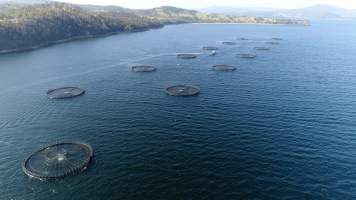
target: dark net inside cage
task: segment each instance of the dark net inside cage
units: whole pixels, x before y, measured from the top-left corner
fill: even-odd
[[[229,65],[215,65],[211,68],[213,68],[213,70],[220,71],[234,71],[237,69],[233,66]]]
[[[50,90],[47,92],[47,96],[51,99],[60,99],[71,98],[83,95],[85,92],[86,91],[80,88],[74,87],[64,87],[62,88],[61,88]]]
[[[137,72],[152,72],[156,71],[156,68],[154,66],[148,65],[135,65],[137,66],[132,66],[132,71]]]
[[[65,177],[75,175],[85,170],[88,166],[92,159],[93,155],[93,151],[90,145],[82,143],[74,143],[60,143],[48,146],[37,151],[33,153],[27,158],[24,161],[22,166],[24,173],[30,177],[42,180],[53,180],[65,178]]]
[[[200,89],[198,87],[186,85],[175,85],[177,86],[172,86],[167,88],[166,91],[167,94],[173,96],[194,96],[199,94],[200,93]]]

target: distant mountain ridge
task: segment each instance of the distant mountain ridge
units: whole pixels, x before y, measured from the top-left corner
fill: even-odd
[[[353,10],[341,8],[324,4],[321,4],[313,6],[304,8],[294,9],[284,9],[262,8],[247,8],[225,7],[211,7],[200,9],[200,11],[212,13],[217,13],[228,14],[238,16],[251,15],[260,17],[281,18],[299,19],[316,20],[356,20],[356,10]]]
[[[76,5],[86,10],[91,12],[100,13],[122,13],[133,14],[142,17],[144,17],[170,24],[175,23],[197,23],[201,22],[208,23],[254,23],[277,24],[287,24],[306,25],[309,23],[304,20],[290,20],[286,18],[279,19],[277,18],[269,18],[249,16],[233,16],[222,14],[212,14],[201,12],[194,10],[180,8],[169,6],[164,6],[148,9],[129,9],[121,7],[115,6],[106,6],[84,5]]]
[[[114,6],[103,6],[79,5],[64,3],[44,1],[45,0],[27,1],[24,4],[19,2],[23,0],[16,0],[17,3],[9,4],[5,3],[0,5],[0,53],[5,53],[33,49],[57,43],[78,39],[94,37],[125,32],[129,32],[142,31],[154,28],[160,28],[167,24],[192,23],[250,23],[273,24],[308,25],[309,21],[301,20],[280,19],[257,17],[249,17],[245,16],[241,17],[218,14],[209,14],[191,10],[167,6],[149,9],[139,10],[135,10]]]
[[[52,2],[52,0],[0,0],[0,5],[3,4],[39,4],[48,3]]]

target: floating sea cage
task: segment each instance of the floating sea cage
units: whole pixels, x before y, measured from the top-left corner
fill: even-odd
[[[85,94],[85,90],[82,89],[77,87],[61,87],[63,88],[51,89],[53,90],[48,90],[47,93],[48,98],[53,99],[64,99],[77,97],[82,95]]]
[[[249,59],[253,59],[257,57],[255,54],[252,54],[244,53],[242,54],[238,54],[237,56],[241,58]]]
[[[266,47],[256,47],[253,49],[261,51],[267,51],[271,49],[267,47]]]
[[[281,43],[273,41],[268,41],[270,42],[266,42],[266,44],[273,45],[279,45]]]
[[[278,38],[274,37],[274,38],[271,39],[273,40],[275,40],[279,41],[284,40],[282,38]]]
[[[211,51],[215,51],[218,50],[218,47],[210,46],[207,46],[203,47],[203,50]]]
[[[199,95],[200,91],[201,90],[197,87],[189,85],[176,85],[174,86],[173,86],[166,88],[166,93],[171,96],[183,96],[181,97],[194,96]]]
[[[237,38],[239,39],[237,40],[246,41],[250,39],[244,37],[240,37],[241,38]]]
[[[219,65],[215,65],[211,68],[213,68],[213,70],[218,71],[235,71],[236,69],[235,67],[231,65],[221,64]]]
[[[236,42],[232,42],[226,41],[221,43],[224,45],[237,45],[237,43]]]
[[[177,54],[177,58],[182,59],[193,59],[197,58],[197,55],[195,54],[191,54],[185,53],[183,54]]]
[[[135,72],[152,72],[156,71],[156,68],[154,66],[150,65],[135,65],[131,67],[132,71]]]
[[[64,142],[50,145],[40,149],[34,152],[25,159],[22,164],[22,169],[25,174],[29,177],[45,181],[49,180],[53,180],[62,179],[66,177],[76,175],[86,170],[92,160],[93,156],[93,151],[92,147],[88,144],[79,142]]]

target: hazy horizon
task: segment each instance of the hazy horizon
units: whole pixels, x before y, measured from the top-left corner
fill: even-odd
[[[62,2],[81,4],[106,5],[113,5],[136,9],[143,8],[149,8],[163,6],[173,6],[191,9],[197,9],[215,6],[223,6],[256,8],[268,8],[287,9],[291,9],[300,8],[322,4],[330,5],[348,9],[356,9],[356,1],[348,0],[313,0],[309,1],[305,0],[291,2],[287,2],[282,0],[254,0],[250,1],[236,0],[222,0],[218,1],[214,0],[197,0],[193,2],[186,0],[177,1],[171,0],[133,0],[129,1],[121,0],[58,0]]]

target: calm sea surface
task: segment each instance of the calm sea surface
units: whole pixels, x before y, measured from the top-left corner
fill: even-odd
[[[319,199],[352,200],[356,198],[356,23],[346,22],[316,22],[310,27],[267,25],[177,25],[149,31],[67,43],[34,51],[0,56],[0,200],[76,200],[147,199],[178,200],[217,199],[226,200]],[[85,173],[56,182],[43,182],[30,179],[22,173],[21,162],[31,152],[47,144],[65,140],[72,140],[90,143],[95,151],[94,161]],[[87,90],[87,95],[78,98],[58,101],[46,99],[46,90],[64,86],[77,86]],[[201,93],[199,97],[183,98],[170,97],[163,92],[165,88],[175,84],[192,84],[200,87]],[[196,60],[176,60],[175,53],[201,53],[204,45],[218,46],[220,50],[214,58],[203,52]],[[132,73],[128,67],[132,64],[151,64],[157,66],[157,73]],[[271,51],[254,51],[253,47],[262,46],[273,37],[284,38],[280,45],[271,46]],[[210,70],[213,64],[230,64],[238,67],[235,72],[218,72]],[[248,60],[235,57],[237,53],[256,53],[258,58]],[[239,46],[222,46],[221,41],[236,41]],[[248,37],[251,41],[237,41],[237,37]]]

